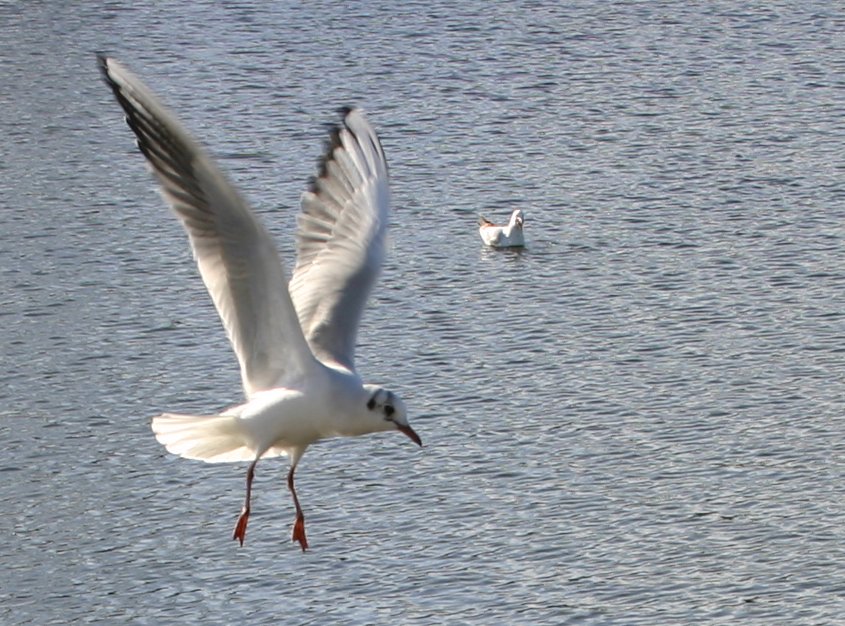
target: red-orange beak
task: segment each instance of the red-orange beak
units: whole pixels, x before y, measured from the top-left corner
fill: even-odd
[[[416,432],[412,429],[410,425],[403,425],[397,424],[397,429],[411,439],[413,442],[422,447],[422,442],[420,438]]]

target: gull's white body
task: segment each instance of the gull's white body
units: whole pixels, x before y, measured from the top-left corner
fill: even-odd
[[[523,210],[518,209],[513,211],[508,224],[503,226],[497,225],[481,216],[479,216],[479,233],[482,239],[485,244],[494,247],[519,247],[524,246],[524,236],[523,232],[524,218]]]
[[[219,416],[199,416],[167,414],[153,418],[153,429],[157,438],[170,452],[186,458],[214,462],[250,461],[287,454],[296,459],[307,446],[321,439],[339,436],[353,436],[374,432],[366,420],[336,418],[349,415],[349,406],[365,406],[370,396],[362,392],[362,385],[355,375],[326,368],[302,383],[255,392],[246,403],[229,409]],[[379,422],[379,430],[394,429],[389,423],[382,420],[384,427]]]
[[[152,419],[152,428],[157,439],[173,454],[209,462],[252,461],[247,476],[247,498],[234,535],[243,544],[249,512],[250,491],[255,465],[259,459],[286,454],[292,459],[287,481],[298,513],[293,536],[305,550],[304,521],[293,484],[294,468],[309,445],[323,438],[399,430],[419,444],[419,438],[408,424],[404,404],[395,394],[375,385],[364,385],[353,367],[357,326],[382,264],[390,204],[387,166],[378,137],[360,110],[344,110],[342,124],[332,131],[319,175],[302,197],[297,236],[297,260],[290,284],[272,238],[231,183],[175,118],[140,80],[113,59],[100,57],[100,67],[160,184],[163,195],[185,227],[200,273],[217,309],[240,364],[246,402],[215,416],[164,414]]]

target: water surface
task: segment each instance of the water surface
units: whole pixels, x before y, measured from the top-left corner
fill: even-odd
[[[72,10],[35,2],[0,4],[0,281],[0,443],[1,622],[11,624],[119,623],[288,624],[817,624],[837,622],[845,612],[843,430],[845,321],[842,16],[828,3],[485,3],[237,3],[76,3]],[[309,450],[297,475],[313,549],[304,555],[288,541],[293,510],[284,486],[285,460],[259,464],[248,542],[242,550],[230,537],[241,503],[245,466],[200,464],[168,456],[152,438],[148,419],[159,411],[210,412],[242,399],[236,363],[194,267],[182,231],[161,202],[94,62],[98,50],[117,55],[155,87],[247,193],[291,264],[297,200],[320,152],[325,125],[340,105],[364,105],[381,134],[392,170],[395,206],[388,262],[361,329],[358,365],[367,380],[386,384],[404,396],[426,448],[389,435],[322,443]],[[476,213],[503,220],[515,206],[526,211],[528,246],[523,252],[486,250],[475,232]]]

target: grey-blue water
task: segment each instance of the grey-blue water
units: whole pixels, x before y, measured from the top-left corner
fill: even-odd
[[[834,624],[845,616],[845,124],[845,18],[836,2],[237,2],[92,2],[0,2],[0,605],[1,624],[708,624]],[[181,227],[162,203],[95,63],[98,50],[115,54],[149,82],[204,142],[262,214],[290,264],[298,198],[321,150],[325,126],[340,105],[363,105],[379,130],[392,168],[395,205],[389,260],[360,330],[359,370],[403,394],[426,447],[421,450],[397,434],[325,442],[308,450],[297,476],[313,549],[304,554],[289,540],[293,509],[284,485],[285,459],[259,464],[249,536],[243,549],[230,539],[243,496],[244,465],[205,465],[167,455],[152,437],[148,419],[162,410],[207,413],[242,399],[237,365],[195,269]],[[528,246],[523,253],[484,250],[475,228],[477,212],[503,220],[515,206],[526,210]]]

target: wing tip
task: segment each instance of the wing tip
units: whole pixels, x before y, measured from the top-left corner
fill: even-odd
[[[351,106],[341,106],[337,111],[340,117],[339,121],[326,124],[328,133],[328,137],[324,143],[324,149],[318,159],[317,175],[309,178],[308,183],[308,190],[315,194],[319,192],[318,185],[319,179],[324,178],[328,176],[328,165],[334,158],[334,153],[335,149],[342,146],[341,133],[345,128],[351,132],[348,123],[349,116],[361,110]]]
[[[102,52],[98,52],[96,55],[97,59],[97,63],[103,78],[108,85],[113,89],[117,89],[117,85],[111,74],[111,70],[110,65],[114,62],[113,58]]]
[[[126,71],[115,58],[110,56],[105,53],[97,52],[97,58],[98,66],[101,72],[104,81],[111,90],[114,96],[126,114],[126,122],[131,127],[133,126],[132,119],[132,111],[133,107],[124,92],[125,86],[124,78],[117,74],[121,69],[125,73]]]

